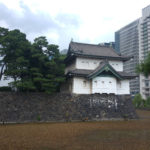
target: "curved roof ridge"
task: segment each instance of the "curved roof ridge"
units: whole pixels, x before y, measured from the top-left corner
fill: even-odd
[[[101,47],[106,47],[108,46],[98,45],[100,44],[95,44],[83,43],[71,41],[70,45],[72,43],[84,45],[88,45]],[[110,48],[112,47],[107,47]]]

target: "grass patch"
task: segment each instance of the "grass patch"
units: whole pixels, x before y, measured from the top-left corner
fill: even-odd
[[[141,109],[138,113],[141,117],[147,116],[141,120],[125,121],[108,121],[98,122],[64,123],[51,123],[27,124],[5,125],[0,125],[0,150],[150,150],[150,118],[147,117],[150,115],[150,111],[144,111],[144,113]]]

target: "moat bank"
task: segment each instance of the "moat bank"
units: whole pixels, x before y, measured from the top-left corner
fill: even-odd
[[[136,119],[137,117],[136,113],[131,101],[131,97],[128,95],[122,95],[122,96],[110,94],[103,94],[81,95],[75,95],[58,93],[53,95],[50,95],[42,93],[18,93],[4,92],[0,92],[0,122],[4,122],[6,123],[13,122],[20,123],[24,122],[49,121],[86,121],[112,119]]]

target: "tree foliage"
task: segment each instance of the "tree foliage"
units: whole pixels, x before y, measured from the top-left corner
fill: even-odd
[[[10,85],[15,88],[16,88],[21,91],[39,91],[51,93],[57,91],[60,84],[60,83],[64,81],[64,67],[63,60],[64,58],[60,55],[59,51],[59,47],[57,45],[49,44],[46,38],[47,37],[42,36],[35,39],[33,43],[31,43],[26,39],[26,35],[18,30],[14,30],[10,31],[9,30],[4,28],[0,28],[0,53],[1,59],[0,64],[1,68],[0,73],[0,80],[3,74],[6,78],[10,77],[14,79],[14,80]]]
[[[139,94],[135,95],[135,96],[133,100],[133,103],[136,108],[139,108],[143,106],[144,104],[144,99],[141,98],[143,97]]]
[[[150,75],[150,52],[147,57],[146,56],[146,60],[145,58],[144,61],[140,63],[137,67],[137,71],[138,73],[142,73],[146,76]]]
[[[135,95],[135,96],[133,100],[133,103],[136,108],[150,108],[150,97],[146,98],[148,99],[143,99],[141,95],[139,94]]]

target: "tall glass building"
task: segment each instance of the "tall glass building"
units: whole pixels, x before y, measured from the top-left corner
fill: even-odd
[[[120,29],[119,31],[115,32],[115,50],[125,56],[133,56],[133,58],[128,61],[124,63],[124,71],[130,73],[136,73],[136,67],[139,62],[139,36],[138,32],[139,24],[139,19],[135,20],[135,21]],[[136,78],[131,80],[130,83],[130,91],[132,96],[140,92],[139,78],[138,74]]]
[[[142,17],[140,18],[139,33],[139,52],[140,56],[139,54],[140,61],[143,61],[147,56],[150,51],[150,5],[146,7],[142,10]],[[141,74],[140,77],[140,92],[144,99],[145,98],[146,98],[150,96],[150,76],[148,76],[146,77]]]
[[[115,33],[115,47],[116,51],[121,53],[123,55],[130,56],[134,56],[132,57],[134,58],[129,61],[124,63],[124,70],[127,72],[132,73],[136,73],[136,67],[139,62],[143,61],[147,56],[148,52],[150,52],[150,5],[149,5],[142,10],[142,17],[136,20],[122,28],[116,32]],[[146,97],[150,96],[150,76],[148,77],[146,77],[141,74],[134,79],[130,81],[130,91],[132,95],[133,96],[138,93],[140,93],[141,94],[143,98],[148,98]]]

